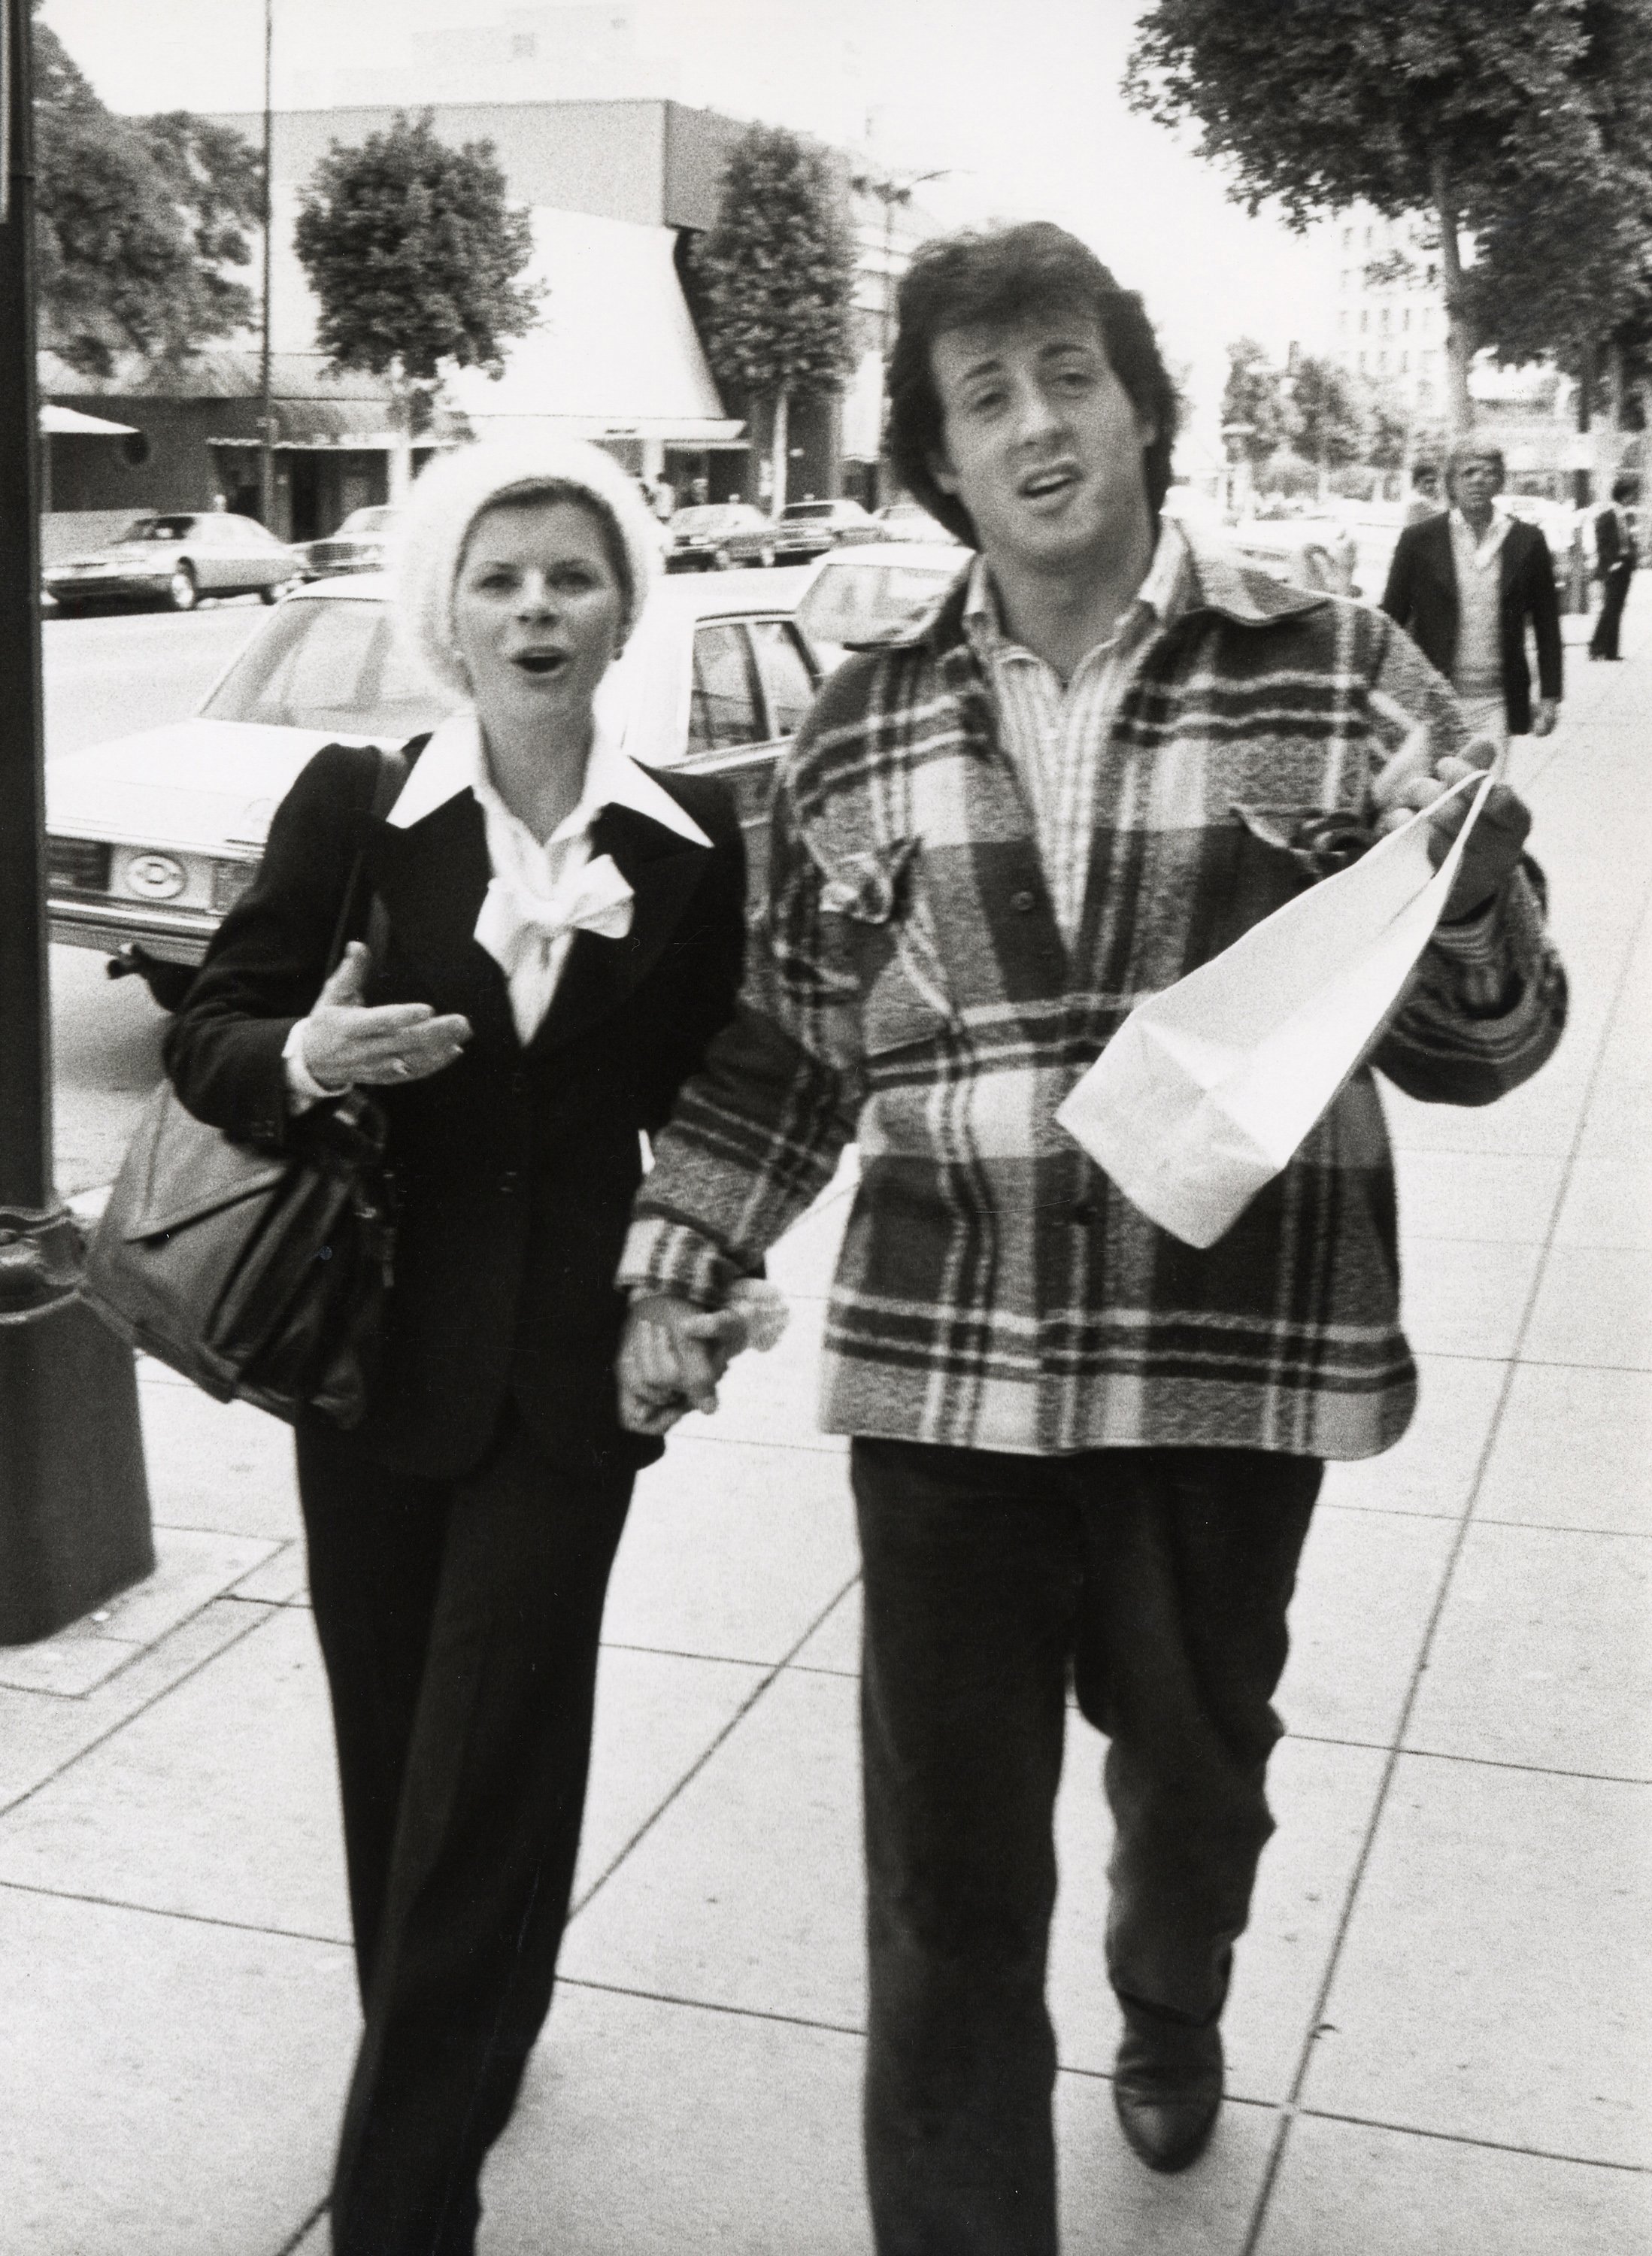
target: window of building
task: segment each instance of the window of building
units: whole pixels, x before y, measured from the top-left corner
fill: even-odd
[[[1380,325],[1383,333],[1387,334],[1390,327],[1390,308],[1386,305],[1381,307],[1380,314]]]
[[[1342,245],[1345,250],[1352,249],[1354,239],[1354,229],[1351,226],[1344,226],[1341,236]]]
[[[1359,329],[1363,332],[1368,328],[1369,321],[1369,310],[1362,307],[1359,312]]]
[[[1389,356],[1387,350],[1383,349],[1377,355],[1377,364],[1380,370],[1386,372],[1389,365]]]
[[[1401,313],[1401,326],[1403,330],[1408,331],[1411,326],[1411,310],[1409,307],[1406,307]]]
[[[1366,350],[1362,349],[1358,353],[1358,366],[1362,372],[1366,370],[1367,366],[1367,355]]]
[[[1410,362],[1410,356],[1408,351],[1401,350],[1399,355],[1399,367],[1401,373],[1408,372]]]

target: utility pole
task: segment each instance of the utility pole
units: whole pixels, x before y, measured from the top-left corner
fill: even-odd
[[[0,198],[0,1646],[29,1643],[53,1632],[153,1569],[132,1357],[73,1298],[80,1271],[80,1237],[54,1191],[44,860],[44,744],[39,603],[39,449],[33,270],[33,190],[29,0],[0,0],[0,88],[4,95],[4,193]]]
[[[957,168],[945,167],[903,180],[865,172],[853,174],[851,184],[856,192],[874,196],[883,206],[883,249],[879,294],[879,338],[876,433],[878,450],[876,500],[881,505],[889,500],[884,448],[884,426],[887,386],[887,370],[892,345],[894,307],[893,274],[893,215],[896,207],[910,205],[914,187],[947,176]]]
[[[260,518],[267,530],[275,531],[275,478],[272,363],[272,177],[273,0],[264,0],[263,168],[262,187],[262,318],[260,362],[259,458]]]

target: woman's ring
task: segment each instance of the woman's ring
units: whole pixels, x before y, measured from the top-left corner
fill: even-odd
[[[399,1080],[409,1077],[411,1069],[406,1058],[400,1055],[396,1055],[391,1061],[392,1070]]]

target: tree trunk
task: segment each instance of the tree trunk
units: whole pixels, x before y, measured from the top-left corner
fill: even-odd
[[[390,421],[392,444],[387,464],[388,483],[387,501],[393,505],[405,505],[412,485],[412,445],[413,414],[413,391],[398,360],[390,371],[392,391]]]
[[[1467,383],[1472,348],[1464,317],[1463,272],[1460,252],[1458,213],[1445,153],[1436,151],[1431,165],[1431,180],[1444,279],[1446,328],[1448,439],[1456,440],[1469,435],[1473,427],[1473,407]]]
[[[772,490],[770,501],[771,514],[778,518],[787,502],[789,434],[789,394],[783,389],[774,395],[771,453]]]

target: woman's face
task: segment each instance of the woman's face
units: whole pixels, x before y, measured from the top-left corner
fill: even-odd
[[[479,713],[518,719],[538,716],[551,727],[588,728],[594,690],[620,647],[625,598],[595,512],[576,502],[548,500],[488,509],[476,518],[462,557],[453,603],[455,639]]]

